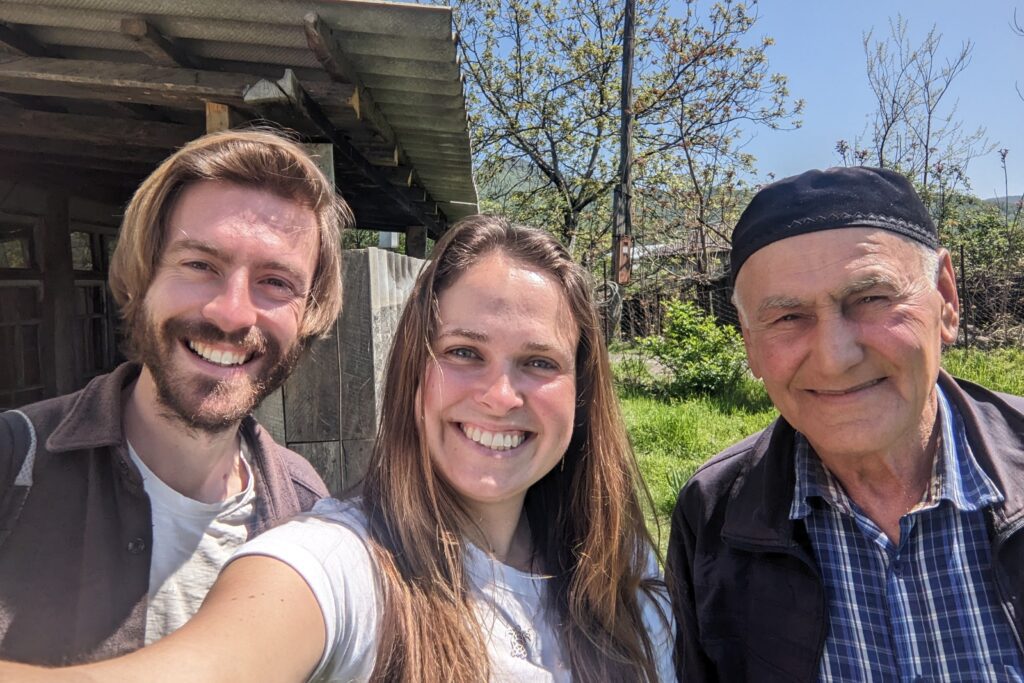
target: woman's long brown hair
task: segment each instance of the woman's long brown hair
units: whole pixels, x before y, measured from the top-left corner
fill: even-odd
[[[653,546],[645,525],[641,498],[651,501],[636,466],[612,386],[610,369],[587,274],[573,261],[561,245],[547,233],[490,216],[474,216],[458,222],[435,247],[434,256],[419,277],[401,317],[388,361],[380,424],[372,462],[362,487],[362,502],[368,519],[371,550],[378,565],[383,597],[383,609],[373,681],[478,683],[488,679],[490,671],[483,633],[471,606],[469,581],[464,564],[464,532],[473,526],[453,489],[435,472],[419,426],[421,417],[420,387],[432,357],[431,343],[438,325],[438,296],[480,258],[498,251],[559,281],[581,332],[576,357],[577,400],[573,435],[562,463],[530,488],[524,501],[536,557],[551,580],[548,606],[560,626],[563,651],[575,681],[657,681],[655,656],[641,615],[640,591],[652,591],[657,582],[644,575]]]

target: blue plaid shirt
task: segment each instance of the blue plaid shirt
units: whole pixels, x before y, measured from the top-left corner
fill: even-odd
[[[1024,681],[1024,667],[1009,621],[998,600],[992,566],[985,508],[1001,503],[1004,497],[978,465],[967,442],[961,418],[938,389],[941,445],[933,467],[932,481],[921,502],[900,519],[900,545],[894,545],[848,496],[837,479],[822,465],[803,436],[798,434],[795,449],[796,485],[789,518],[804,520],[823,579],[828,602],[829,628],[820,665],[821,681]]]

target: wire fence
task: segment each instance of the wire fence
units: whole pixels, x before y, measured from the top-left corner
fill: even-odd
[[[955,346],[962,348],[990,349],[1006,347],[1024,348],[1024,272],[1007,269],[983,269],[969,262],[962,251],[953,255],[960,303],[960,318],[959,335]],[[618,337],[625,341],[631,341],[639,337],[662,334],[663,304],[666,300],[679,299],[692,301],[721,324],[739,327],[738,313],[731,302],[732,293],[727,274],[711,278],[693,278],[678,280],[626,294],[606,318],[606,331],[615,330],[613,319],[618,312]]]

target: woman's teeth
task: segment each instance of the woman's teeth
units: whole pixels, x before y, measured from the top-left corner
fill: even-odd
[[[517,447],[522,443],[525,438],[525,433],[520,431],[500,432],[490,432],[471,425],[461,424],[464,434],[471,440],[493,450],[500,451],[509,450]]]

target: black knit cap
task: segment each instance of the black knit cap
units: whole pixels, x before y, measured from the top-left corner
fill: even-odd
[[[732,233],[731,276],[733,283],[744,262],[755,252],[771,243],[787,238],[813,232],[846,227],[873,227],[894,232],[933,248],[938,248],[937,231],[926,208],[909,181],[903,176],[891,170],[865,167],[840,167],[823,170],[813,170],[780,180],[764,187],[756,194],[741,216]]]

